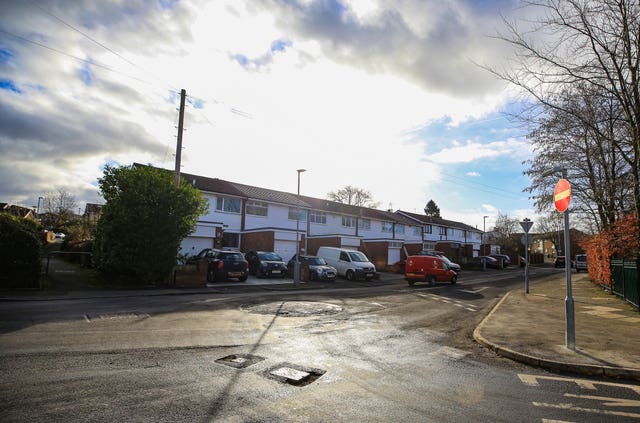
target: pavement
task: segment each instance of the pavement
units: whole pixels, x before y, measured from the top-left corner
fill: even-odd
[[[566,276],[549,278],[531,283],[527,295],[524,291],[524,287],[507,293],[479,325],[474,332],[475,340],[500,355],[517,361],[556,372],[634,380],[640,380],[640,314],[636,308],[591,282],[588,275],[572,273],[572,297],[574,301],[575,336],[575,349],[567,349],[565,308],[566,288]]]
[[[521,288],[510,291],[502,297],[474,331],[474,338],[477,342],[507,358],[554,372],[569,373],[640,381],[640,312],[629,304],[592,283],[586,273],[580,274],[572,273],[572,294],[575,312],[575,349],[567,349],[565,309],[566,286],[565,275],[551,277],[541,280],[531,281],[528,294]],[[201,293],[224,292],[231,289],[256,290],[294,290],[317,289],[332,286],[335,282],[312,282],[296,285],[289,279],[253,279],[246,282],[218,283],[199,288],[101,289],[80,289],[73,283],[65,289],[22,291],[0,291],[0,301],[28,301],[135,296],[186,295]],[[351,282],[352,286],[375,286],[403,278],[400,274],[380,273],[380,280]],[[60,271],[71,273],[65,276],[81,276],[73,274],[74,264]]]

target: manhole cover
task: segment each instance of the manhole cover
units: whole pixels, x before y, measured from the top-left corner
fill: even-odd
[[[150,316],[146,313],[140,312],[117,312],[113,313],[91,314],[86,314],[84,319],[90,322],[95,321],[111,321],[115,320],[138,319],[144,319]]]
[[[282,301],[262,304],[248,305],[241,306],[242,310],[252,313],[274,315],[285,317],[302,317],[318,315],[331,315],[336,314],[342,311],[342,307],[333,304],[318,302],[294,301]]]
[[[326,373],[324,370],[297,365],[289,363],[281,363],[267,370],[263,373],[267,378],[275,380],[295,386],[305,386],[313,382]]]
[[[222,364],[232,367],[237,368],[245,368],[257,363],[265,359],[265,358],[249,354],[234,354],[219,359],[214,362]]]

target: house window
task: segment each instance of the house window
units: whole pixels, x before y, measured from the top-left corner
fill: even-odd
[[[359,229],[364,230],[370,230],[371,228],[371,220],[369,219],[359,219],[358,225]]]
[[[342,226],[351,228],[355,226],[355,217],[351,216],[342,216]]]
[[[439,230],[440,235],[446,236],[447,234],[447,228],[445,227],[440,227]]]
[[[246,208],[246,212],[248,215],[263,216],[267,216],[268,209],[268,205],[266,202],[254,201],[247,201]]]
[[[414,226],[413,229],[413,235],[415,236],[419,236],[421,235],[420,228]]]
[[[382,222],[382,232],[392,232],[393,228],[393,224],[390,222]]]
[[[388,248],[401,248],[402,246],[402,242],[397,242],[393,241],[395,242],[389,242],[388,246],[390,247]]]
[[[225,212],[234,213],[241,213],[241,200],[236,198],[224,197],[217,197],[216,202],[216,210]]]
[[[428,234],[432,234],[432,225],[428,224],[430,225],[425,225],[424,230],[425,233]]]
[[[299,219],[301,221],[306,221],[306,211],[302,209],[299,209],[294,207],[292,208],[290,207],[288,211],[288,219],[291,220],[298,220],[297,215]]]
[[[395,233],[398,234],[404,234],[405,232],[405,226],[401,224],[396,224]]]
[[[311,211],[310,214],[309,219],[310,223],[325,224],[326,224],[326,220],[327,218],[326,213],[321,212],[317,211]]]

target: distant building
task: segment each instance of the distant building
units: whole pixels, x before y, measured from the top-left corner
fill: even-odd
[[[101,215],[103,206],[102,204],[87,203],[85,207],[85,211],[84,212],[83,217],[89,221],[93,222],[97,222]]]
[[[27,219],[31,219],[36,220],[35,210],[25,207],[16,205],[12,205],[7,203],[0,203],[0,211],[8,213],[15,216]]]

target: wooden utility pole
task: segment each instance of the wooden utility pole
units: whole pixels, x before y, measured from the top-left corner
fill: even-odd
[[[180,181],[181,155],[182,145],[182,139],[184,119],[184,110],[185,106],[186,90],[182,88],[181,92],[181,96],[179,114],[179,118],[177,140],[176,152],[175,157],[175,185],[179,187]]]

